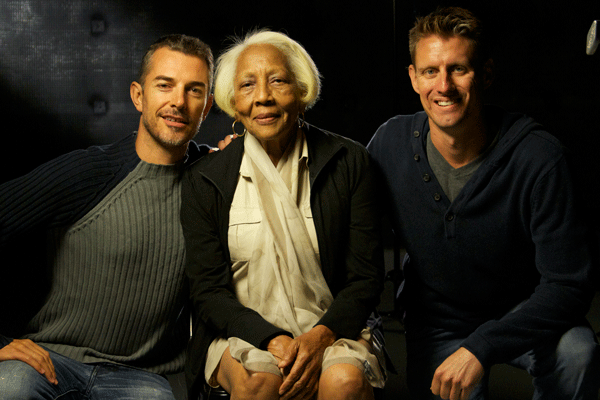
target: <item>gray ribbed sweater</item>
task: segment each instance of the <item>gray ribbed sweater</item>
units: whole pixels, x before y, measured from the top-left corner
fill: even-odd
[[[49,258],[54,260],[52,289],[45,304],[30,323],[26,337],[66,356],[84,362],[111,361],[145,369],[157,373],[169,373],[182,369],[184,362],[184,351],[189,333],[189,318],[184,309],[187,299],[183,270],[184,248],[179,218],[181,165],[173,166],[155,165],[142,162],[85,216],[69,227],[49,231],[48,249],[51,253]]]

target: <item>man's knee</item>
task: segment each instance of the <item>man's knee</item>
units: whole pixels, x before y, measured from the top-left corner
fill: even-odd
[[[592,329],[586,326],[580,326],[571,329],[564,334],[559,341],[556,350],[557,360],[558,364],[579,370],[592,367],[596,368],[600,368],[600,351],[595,339],[594,333]]]
[[[571,329],[562,336],[555,347],[546,349],[542,354],[548,354],[547,358],[542,356],[537,359],[534,377],[534,385],[536,389],[536,395],[543,399],[547,396],[553,396],[557,398],[576,398],[597,399],[599,385],[598,376],[600,372],[600,358],[599,349],[595,339],[595,335],[591,328],[584,326],[580,326]]]
[[[43,394],[52,390],[52,385],[44,376],[37,372],[34,368],[23,362],[14,360],[0,362],[0,391],[2,400],[20,400],[32,398],[45,398]]]

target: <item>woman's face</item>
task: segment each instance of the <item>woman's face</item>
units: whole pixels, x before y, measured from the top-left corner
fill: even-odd
[[[298,116],[301,111],[300,92],[294,77],[289,70],[285,57],[274,45],[263,44],[248,46],[239,56],[234,81],[234,90],[233,105],[236,112],[237,120],[241,121],[247,130],[257,138],[264,146],[267,141],[278,141],[284,144],[296,130]]]

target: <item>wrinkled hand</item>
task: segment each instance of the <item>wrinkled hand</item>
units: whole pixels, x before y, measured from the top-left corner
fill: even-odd
[[[318,325],[306,333],[292,340],[288,346],[279,367],[284,373],[285,378],[280,388],[279,392],[281,400],[296,399],[311,399],[317,391],[320,375],[323,356],[325,349],[333,344],[336,339],[336,335],[328,328],[322,325]]]
[[[51,384],[58,384],[54,367],[48,352],[44,349],[28,339],[21,340],[19,339],[14,339],[10,344],[0,349],[0,361],[16,360],[24,362],[31,366],[37,371],[45,376]]]
[[[484,374],[484,368],[477,358],[469,351],[461,346],[456,352],[451,355],[436,369],[432,382],[431,390],[434,395],[438,395],[444,399],[457,400],[467,400],[473,390],[481,380]]]
[[[286,335],[282,335],[274,338],[270,341],[266,349],[276,358],[278,362],[281,362],[285,355],[288,348],[293,341],[291,337]]]

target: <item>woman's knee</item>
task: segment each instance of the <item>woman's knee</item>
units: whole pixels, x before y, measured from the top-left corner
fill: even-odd
[[[230,393],[232,399],[271,399],[279,399],[279,388],[282,383],[282,378],[278,375],[267,372],[257,372],[248,370],[238,361],[233,358],[230,353],[229,348],[227,348],[224,353],[218,366],[216,372],[216,377],[217,381],[226,391]]]
[[[355,366],[350,364],[335,364],[326,369],[321,376],[319,384],[319,399],[373,399],[373,389],[361,370]]]
[[[282,379],[278,376],[270,373],[262,372],[252,372],[248,371],[248,374],[242,379],[234,383],[231,388],[231,395],[232,399],[279,399],[279,388],[282,383]]]

